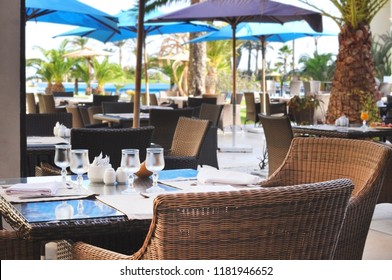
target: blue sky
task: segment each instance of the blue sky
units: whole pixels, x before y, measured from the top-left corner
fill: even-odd
[[[28,22],[26,25],[26,58],[36,57],[40,55],[40,52],[33,50],[33,46],[38,45],[46,49],[56,48],[66,37],[52,38],[56,35],[70,30],[74,28],[73,26],[60,25],[56,24]],[[135,1],[131,0],[79,0],[79,1],[110,14],[115,14],[132,6]],[[295,45],[296,61],[299,56],[305,53],[312,54],[314,51],[314,39],[310,38],[304,38],[295,40]],[[338,44],[337,37],[321,37],[318,42],[318,50],[320,53],[327,52],[337,53]],[[311,2],[315,2],[319,6],[323,6],[323,8],[333,12],[333,8],[329,1],[312,0]],[[90,40],[90,46],[94,48],[101,49],[107,47],[103,44],[94,40]],[[289,0],[274,0],[286,3],[293,4],[307,8],[309,7],[297,1]],[[330,30],[338,30],[334,22],[329,20],[323,24]],[[184,4],[177,4],[173,7],[164,9],[167,11],[178,9],[186,5]],[[132,56],[126,56],[123,62],[132,64],[133,58]],[[276,43],[275,44],[271,44],[275,50],[279,49],[283,44]],[[151,54],[157,50],[148,46],[148,53]],[[149,40],[159,40],[158,36],[154,36],[154,38],[149,38]],[[112,55],[112,60],[117,61],[116,55]],[[274,54],[270,53],[271,57]],[[152,44],[156,46],[158,44]]]

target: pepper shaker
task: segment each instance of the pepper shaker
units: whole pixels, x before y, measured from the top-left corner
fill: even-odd
[[[114,169],[112,168],[106,168],[104,172],[103,180],[106,186],[107,185],[114,185],[116,182],[116,173]]]

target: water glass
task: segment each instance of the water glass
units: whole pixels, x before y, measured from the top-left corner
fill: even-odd
[[[163,148],[147,148],[146,159],[146,167],[149,171],[153,172],[153,186],[147,189],[146,191],[149,192],[159,192],[164,191],[164,189],[158,186],[158,171],[164,170],[163,169],[165,165],[164,160],[164,152]]]
[[[62,181],[64,185],[66,182],[66,175],[67,173],[66,168],[70,166],[70,157],[71,145],[67,144],[63,144],[59,145],[55,145],[55,152],[54,161],[55,165],[61,168],[61,171]]]
[[[121,164],[122,169],[128,174],[129,180],[128,188],[121,193],[125,194],[129,194],[134,193],[136,192],[133,186],[134,180],[134,173],[138,171],[140,168],[139,150],[137,149],[122,149],[122,153]]]
[[[70,164],[70,168],[73,173],[77,174],[77,182],[80,190],[83,181],[83,177],[82,175],[88,171],[89,163],[88,149],[76,149],[71,151]]]

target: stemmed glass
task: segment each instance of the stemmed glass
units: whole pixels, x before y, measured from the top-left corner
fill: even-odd
[[[134,181],[134,173],[138,171],[140,167],[139,150],[137,149],[122,149],[121,167],[122,167],[124,171],[128,174],[129,180],[128,178],[129,183],[127,189],[121,192],[124,194],[131,194],[136,192],[133,185]]]
[[[367,124],[367,120],[369,119],[369,115],[367,111],[362,111],[360,117],[363,122],[363,123],[362,127],[361,127],[363,131],[366,131],[368,129]]]
[[[153,172],[153,183],[152,187],[149,188],[145,191],[150,192],[160,192],[164,191],[164,189],[158,186],[158,171],[164,170],[163,169],[165,164],[164,161],[164,152],[163,148],[147,148],[146,159],[146,167],[149,171]]]
[[[70,168],[73,173],[77,174],[77,181],[79,189],[80,191],[82,184],[83,180],[83,176],[82,175],[88,171],[89,163],[88,149],[76,149],[71,151],[70,164]]]
[[[66,178],[67,172],[66,168],[71,165],[70,164],[70,157],[71,145],[67,144],[63,144],[59,145],[55,145],[55,152],[54,161],[55,165],[61,168],[62,183],[65,184],[66,182]]]

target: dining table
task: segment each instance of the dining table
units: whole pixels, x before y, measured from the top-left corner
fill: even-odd
[[[179,169],[175,170],[163,170],[159,172],[159,184],[163,191],[159,192],[148,192],[147,190],[152,184],[152,178],[135,178],[134,185],[135,193],[126,194],[122,192],[129,187],[125,184],[106,185],[102,182],[91,182],[85,174],[81,188],[77,185],[75,175],[68,175],[65,185],[60,176],[28,177],[22,178],[6,178],[0,179],[0,209],[2,217],[3,228],[16,231],[21,239],[26,239],[44,243],[54,240],[70,239],[74,241],[83,241],[112,250],[129,254],[133,250],[140,248],[148,231],[153,215],[154,198],[163,193],[190,192],[229,191],[243,189],[244,186],[231,185],[227,184],[200,183],[197,177],[199,171],[191,169]],[[29,193],[10,193],[11,189],[20,184],[31,191],[31,187],[57,187],[54,195],[46,195]]]
[[[350,127],[324,124],[318,124],[316,125],[292,125],[292,130],[295,135],[307,136],[330,137],[342,138],[355,139],[370,139],[377,138],[381,141],[385,141],[387,137],[392,137],[392,128],[388,127],[368,127],[365,129],[361,127],[357,126],[348,126]]]

